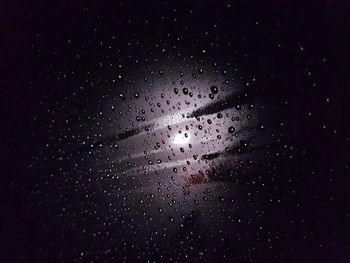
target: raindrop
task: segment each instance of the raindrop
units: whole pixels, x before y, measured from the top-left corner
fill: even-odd
[[[119,96],[122,100],[125,100],[126,98],[124,94],[120,93]]]
[[[230,126],[228,129],[229,133],[234,133],[235,129],[233,126]]]
[[[211,86],[210,89],[213,94],[217,94],[218,92],[218,87],[216,86]]]

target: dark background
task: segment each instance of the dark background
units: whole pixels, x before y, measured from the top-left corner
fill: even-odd
[[[243,79],[258,76],[255,89],[272,100],[270,118],[278,120],[273,128],[281,135],[279,143],[273,150],[284,156],[294,155],[293,162],[272,154],[269,158],[269,168],[263,169],[263,177],[274,177],[270,194],[273,199],[283,199],[279,206],[262,202],[262,206],[269,211],[264,224],[274,236],[281,234],[281,240],[274,243],[278,248],[268,252],[264,249],[251,250],[251,239],[255,239],[255,227],[248,225],[241,230],[241,240],[233,239],[219,245],[206,241],[205,247],[216,247],[217,251],[206,258],[207,262],[224,261],[219,257],[224,254],[234,262],[350,262],[349,200],[349,98],[350,38],[349,4],[345,1],[321,1],[260,1],[256,3],[245,1],[129,1],[123,2],[95,1],[1,1],[0,6],[1,138],[2,167],[1,176],[1,262],[84,262],[137,261],[144,262],[148,259],[167,262],[158,255],[170,255],[170,251],[144,250],[138,254],[128,245],[120,244],[114,256],[100,251],[112,244],[111,239],[119,239],[118,233],[97,242],[79,234],[73,229],[57,230],[55,225],[50,223],[55,216],[55,207],[40,206],[41,202],[61,197],[50,194],[51,189],[65,183],[62,179],[52,186],[47,178],[52,173],[60,173],[60,169],[52,163],[62,149],[71,149],[79,140],[69,139],[60,142],[61,130],[74,130],[79,124],[79,118],[74,119],[75,111],[87,116],[101,106],[98,98],[109,90],[95,87],[110,80],[110,74],[118,72],[118,68],[100,69],[98,62],[117,64],[116,53],[123,66],[119,74],[126,75],[137,68],[131,57],[138,58],[146,68],[148,61],[163,54],[155,43],[170,47],[176,42],[178,48],[166,54],[169,58],[178,54],[201,56],[202,49],[211,46],[203,59],[209,62],[213,56],[219,63],[227,60],[239,64]],[[67,226],[73,217],[79,230],[79,224],[90,218],[74,217],[72,211],[67,214]],[[94,85],[81,92],[78,87],[88,78]],[[89,259],[81,257],[79,251],[89,251]],[[189,253],[188,261],[199,262],[197,257]],[[100,41],[112,46],[112,51],[100,46]],[[293,145],[293,149],[283,150],[283,142]],[[279,215],[288,218],[288,225],[277,219]],[[292,189],[298,193],[291,199],[286,197]],[[86,223],[92,230],[95,226],[94,220]],[[293,184],[286,181],[286,174],[293,178]],[[269,245],[264,237],[256,242]],[[67,117],[71,117],[70,125],[64,122]],[[111,35],[117,36],[117,41],[111,41]],[[177,43],[176,36],[181,36],[182,40]],[[241,249],[226,250],[237,246]],[[209,37],[202,36],[207,30]],[[285,125],[279,128],[279,122]],[[140,46],[134,45],[139,40]]]

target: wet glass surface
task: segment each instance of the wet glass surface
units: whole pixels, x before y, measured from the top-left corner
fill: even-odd
[[[2,57],[2,137],[4,197],[1,249],[6,262],[350,262],[349,222],[350,218],[348,186],[349,164],[349,109],[347,105],[349,78],[349,21],[345,14],[349,5],[344,2],[314,1],[302,4],[273,1],[258,4],[224,1],[83,2],[3,1],[1,13],[5,41],[0,45]]]

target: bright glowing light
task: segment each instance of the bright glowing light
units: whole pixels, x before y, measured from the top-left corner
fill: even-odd
[[[175,135],[174,140],[173,138],[173,143],[176,144],[186,144],[190,141],[190,137],[189,134],[185,133],[184,134],[183,133]]]

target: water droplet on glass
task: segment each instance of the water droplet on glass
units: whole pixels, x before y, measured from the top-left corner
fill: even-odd
[[[216,86],[212,86],[210,87],[211,93],[216,94],[218,93],[218,87]]]
[[[120,93],[119,96],[122,100],[125,100],[126,98],[124,94]]]

